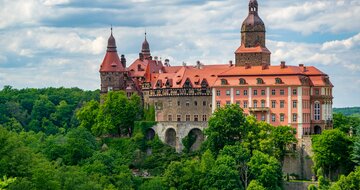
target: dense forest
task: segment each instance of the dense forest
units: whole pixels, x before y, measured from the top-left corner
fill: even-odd
[[[334,108],[334,110],[332,110],[336,113],[340,113],[347,116],[354,115],[360,116],[360,107],[349,107],[345,108]]]
[[[200,150],[194,152],[189,150],[196,137],[190,135],[184,139],[185,150],[181,153],[177,153],[174,148],[162,143],[157,136],[148,139],[145,132],[155,124],[153,106],[146,110],[142,109],[140,97],[134,95],[128,99],[124,92],[112,92],[101,98],[104,103],[100,104],[100,91],[86,91],[76,88],[15,89],[6,85],[0,92],[0,189],[134,189],[246,189],[251,190],[274,189],[283,189],[283,180],[288,180],[288,176],[283,174],[281,168],[286,154],[291,153],[291,145],[296,142],[294,129],[287,126],[274,127],[264,122],[257,121],[251,116],[245,117],[239,106],[233,105],[218,109],[209,120],[209,127],[204,131],[207,137]],[[314,163],[314,170],[318,177],[319,187],[311,186],[310,189],[360,189],[360,156],[360,117],[335,113],[334,118],[334,130],[329,130],[313,137]]]

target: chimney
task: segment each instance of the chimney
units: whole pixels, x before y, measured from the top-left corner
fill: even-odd
[[[144,57],[142,53],[139,53],[139,58],[142,62],[144,59]]]
[[[231,68],[233,65],[233,61],[231,60],[229,60],[229,64]]]
[[[286,67],[286,62],[285,61],[281,61],[281,65],[280,63],[281,69],[282,69]]]
[[[170,66],[169,62],[171,61],[169,59],[165,59],[165,66]]]
[[[121,55],[121,60],[120,60],[123,67],[126,68],[126,59],[124,55]]]

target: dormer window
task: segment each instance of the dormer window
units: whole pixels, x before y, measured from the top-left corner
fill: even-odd
[[[192,88],[192,85],[190,80],[188,79],[187,79],[184,84],[183,87],[186,88]]]
[[[201,87],[203,88],[207,88],[208,86],[208,84],[206,80],[204,78],[201,83]]]
[[[140,71],[142,71],[141,65],[139,63],[137,66],[137,70]]]
[[[257,78],[257,84],[264,84],[264,83],[263,79],[259,78]]]
[[[227,85],[228,83],[229,82],[225,79],[221,79],[221,85]]]
[[[162,81],[160,80],[158,80],[156,84],[157,89],[158,88],[161,88],[162,86]]]
[[[275,81],[276,84],[282,84],[282,80],[280,78],[276,78]]]
[[[239,84],[243,85],[246,84],[246,80],[242,78],[240,79],[239,80]]]

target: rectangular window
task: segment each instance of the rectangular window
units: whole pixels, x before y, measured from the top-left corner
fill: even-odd
[[[194,115],[194,121],[198,121],[198,115]]]
[[[254,96],[258,95],[257,94],[257,90],[252,91],[254,92]]]
[[[297,108],[297,101],[295,101],[297,100],[293,101],[293,108]]]
[[[265,121],[265,114],[262,114],[261,116],[261,120],[264,121]]]
[[[276,120],[276,115],[274,114],[271,115],[272,121],[273,122],[277,121]]]
[[[216,93],[217,96],[220,96],[220,90],[217,90]]]
[[[292,115],[292,120],[293,122],[297,122],[297,114],[295,113],[293,114]]]
[[[194,101],[194,106],[197,106],[198,105],[197,101]]]
[[[172,107],[172,101],[170,99],[168,103],[169,107]]]
[[[271,105],[272,103],[272,108],[276,108],[276,101],[274,100],[272,100]]]
[[[203,101],[203,106],[206,106],[207,102],[206,104],[206,101]]]
[[[280,121],[283,122],[284,122],[284,114],[280,114]]]
[[[261,103],[261,107],[264,108],[265,106],[265,100],[262,100]]]
[[[168,115],[168,121],[172,121],[172,115]]]
[[[202,117],[202,121],[207,121],[207,115],[203,115]]]
[[[244,101],[243,104],[243,108],[247,108],[248,106],[248,101]]]
[[[188,100],[186,100],[186,106],[190,106],[190,101]]]
[[[280,108],[284,108],[285,106],[285,101],[284,100],[280,100]]]
[[[265,95],[265,90],[261,90],[261,95]]]
[[[186,115],[186,121],[190,121],[190,115]]]
[[[226,96],[230,96],[230,90],[226,90]]]
[[[244,90],[243,94],[244,92],[244,96],[247,96],[248,95],[248,91],[246,90]]]
[[[230,101],[226,101],[226,105],[230,105],[232,103]]]
[[[280,91],[280,95],[285,95],[284,90],[282,88]]]
[[[240,90],[236,90],[236,95],[240,95]]]
[[[180,101],[178,101],[177,104],[179,107],[181,105]]]
[[[219,100],[218,102],[217,100],[216,104],[217,108],[220,108],[220,104],[221,105]]]
[[[255,99],[253,102],[253,107],[256,108],[257,108],[257,101]]]
[[[177,121],[181,121],[181,115],[177,115]]]
[[[293,95],[297,95],[297,89],[293,89]]]
[[[320,93],[319,89],[315,89],[315,95],[319,95]]]
[[[274,89],[272,89],[272,95],[276,95],[276,90]]]
[[[314,107],[314,119],[316,120],[320,120],[320,103],[319,102],[315,102]]]

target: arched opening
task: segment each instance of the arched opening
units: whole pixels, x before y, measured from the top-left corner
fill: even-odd
[[[195,128],[191,130],[190,131],[188,135],[189,139],[192,140],[190,148],[190,152],[191,151],[199,150],[202,142],[204,141],[204,137],[203,133],[200,129],[196,128]]]
[[[176,132],[173,128],[169,128],[169,130],[168,128],[165,134],[165,140],[166,144],[171,145],[169,146],[175,147],[176,145]]]
[[[153,140],[155,136],[155,132],[152,128],[148,128],[150,129],[147,129],[146,134],[146,140]]]
[[[314,127],[314,134],[321,134],[321,127],[317,125],[315,126]]]

